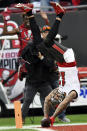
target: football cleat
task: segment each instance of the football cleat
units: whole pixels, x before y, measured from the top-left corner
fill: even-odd
[[[50,3],[53,7],[57,15],[58,14],[63,13],[64,14],[65,13],[65,9],[58,3],[57,2],[53,2],[51,1]]]
[[[70,119],[66,117],[62,117],[64,118],[59,118],[59,121],[66,122],[68,122],[69,124],[70,120]]]
[[[25,12],[28,12],[33,9],[33,4],[27,3],[29,4],[25,4],[19,3],[20,4],[16,4],[15,7],[18,8],[19,8]]]

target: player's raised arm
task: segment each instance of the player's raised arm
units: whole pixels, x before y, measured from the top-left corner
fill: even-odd
[[[42,18],[45,20],[45,24],[48,25],[50,25],[48,17],[46,13],[46,12],[41,11],[40,13]]]

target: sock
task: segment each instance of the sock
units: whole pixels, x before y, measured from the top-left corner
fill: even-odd
[[[62,18],[64,14],[65,13],[61,13],[56,16],[60,18],[62,19]]]
[[[32,10],[28,12],[27,13],[28,16],[32,16],[33,14],[32,15]]]

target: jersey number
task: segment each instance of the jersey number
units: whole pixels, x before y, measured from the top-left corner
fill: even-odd
[[[59,85],[64,86],[65,84],[65,72],[60,72],[59,75]]]

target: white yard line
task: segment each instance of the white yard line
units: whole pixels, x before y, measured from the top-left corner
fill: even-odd
[[[41,128],[41,126],[39,125],[31,125],[29,126],[22,126],[24,127],[20,129],[22,130],[23,129],[34,129],[38,131],[55,131],[53,129]],[[78,125],[87,125],[87,123],[73,123],[71,124],[54,124],[54,126],[70,126],[73,125],[71,126]],[[4,130],[16,129],[16,126],[0,126],[0,130],[3,131],[1,130],[5,131]]]
[[[41,126],[39,125],[34,125],[32,126],[22,126],[24,127],[20,129],[22,130],[23,129],[34,129],[38,131],[55,131],[51,129],[41,128]],[[0,127],[0,129],[1,131],[13,129],[16,129],[16,126],[3,126],[5,127]]]
[[[54,126],[69,126],[82,125],[87,125],[87,123],[70,123],[68,124],[54,124]]]

